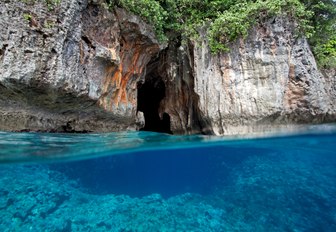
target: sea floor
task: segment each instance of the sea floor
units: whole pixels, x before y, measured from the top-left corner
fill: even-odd
[[[225,157],[220,161],[215,162],[227,170],[222,180],[217,181],[215,186],[206,194],[187,192],[165,197],[159,193],[154,193],[138,197],[125,194],[103,193],[99,194],[82,185],[83,180],[72,178],[52,165],[46,164],[27,165],[19,164],[0,165],[0,231],[140,231],[197,231],[201,232],[214,231],[291,231],[295,232],[312,231],[336,231],[336,158],[335,149],[329,146],[336,140],[334,136],[326,148],[319,145],[318,150],[314,150],[316,139],[304,138],[295,144],[297,149],[286,149],[290,139],[283,143],[283,148],[279,149],[279,142],[275,143],[278,148],[272,150],[272,141],[265,142],[259,141],[260,147],[268,146],[265,153],[255,151],[234,164],[226,161]],[[220,179],[217,173],[214,178]],[[182,151],[187,153],[188,149]],[[92,171],[88,168],[86,172]]]

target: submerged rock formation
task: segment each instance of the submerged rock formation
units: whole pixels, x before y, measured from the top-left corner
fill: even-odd
[[[0,91],[0,130],[27,131],[81,132],[90,131],[116,131],[130,129],[139,129],[181,134],[202,133],[226,134],[243,133],[280,124],[297,123],[314,123],[334,121],[336,117],[336,81],[335,72],[329,71],[323,74],[318,70],[313,56],[305,39],[293,37],[295,24],[284,18],[275,18],[264,22],[252,29],[249,37],[231,44],[229,53],[211,54],[206,37],[206,31],[201,31],[202,36],[200,41],[181,45],[179,40],[164,46],[157,41],[150,25],[145,23],[138,17],[119,9],[111,11],[103,7],[102,1],[68,0],[50,8],[42,1],[25,2],[10,0],[0,2]]]

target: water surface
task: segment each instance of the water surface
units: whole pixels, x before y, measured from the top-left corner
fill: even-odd
[[[80,135],[0,132],[0,231],[7,231],[203,231],[336,231],[336,132],[334,124],[310,127],[298,133],[274,135],[270,137],[248,138],[223,138],[207,136],[175,136],[146,132],[132,132]]]

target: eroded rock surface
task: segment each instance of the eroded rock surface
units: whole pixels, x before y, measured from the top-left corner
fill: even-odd
[[[334,69],[322,72],[318,70],[313,56],[305,39],[295,37],[295,23],[281,17],[267,20],[251,30],[249,37],[230,44],[230,53],[211,54],[204,28],[200,41],[181,44],[178,39],[164,47],[157,41],[151,27],[139,18],[121,9],[107,10],[102,1],[71,0],[63,1],[51,9],[42,1],[23,2],[25,1],[4,0],[0,5],[0,130],[27,131],[81,132],[90,131],[117,131],[129,129],[138,129],[179,134],[203,133],[220,135],[253,132],[290,124],[331,122],[336,120],[336,78]]]
[[[151,66],[148,71],[151,70],[146,77],[146,81],[152,82],[154,86],[160,83],[164,86],[164,95],[161,100],[157,110],[160,120],[164,122],[165,118],[170,121],[170,129],[173,133],[184,134],[202,133],[206,134],[213,133],[209,122],[203,117],[203,113],[199,108],[199,96],[195,93],[194,74],[194,69],[192,49],[187,46],[182,46],[177,43],[171,43],[166,49],[161,52],[159,57]],[[161,130],[165,132],[169,131]]]
[[[160,48],[149,25],[145,24],[140,18],[127,13],[120,8],[112,12],[104,8],[101,3],[88,2],[84,0],[71,0],[63,1],[52,9],[48,8],[43,1],[28,2],[8,0],[1,2],[0,7],[1,16],[0,21],[0,48],[1,52],[0,65],[0,130],[26,130],[70,132],[85,131],[116,131],[135,127],[135,118],[137,109],[137,81],[145,74],[144,69],[152,57],[157,54]]]
[[[211,55],[206,38],[194,48],[194,67],[195,91],[199,96],[200,101],[199,108],[210,121],[215,134],[231,134],[252,132],[258,129],[262,130],[282,124],[301,123],[318,123],[330,121],[334,121],[336,117],[336,109],[335,72],[323,76],[317,68],[315,60],[305,39],[294,37],[294,23],[280,17],[261,23],[254,28],[246,40],[241,40],[231,45],[229,54]]]

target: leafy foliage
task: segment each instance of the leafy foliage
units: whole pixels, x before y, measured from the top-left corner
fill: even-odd
[[[336,28],[335,24],[336,8],[336,1],[332,0],[107,0],[110,7],[119,6],[140,16],[146,21],[154,26],[158,38],[162,41],[175,38],[176,36],[184,38],[197,38],[199,29],[206,25],[209,27],[209,38],[210,47],[213,52],[228,51],[227,44],[233,41],[240,37],[246,37],[250,28],[259,21],[265,18],[277,15],[284,15],[298,22],[297,31],[299,35],[304,35],[309,38],[315,55],[318,59],[321,66],[326,67],[336,66],[335,59],[335,49]]]
[[[21,2],[28,3],[28,4],[32,4],[36,2],[44,2],[47,6],[48,10],[50,11],[54,10],[56,6],[58,6],[61,2],[63,0],[21,0]]]
[[[311,19],[311,24],[314,29],[312,36],[308,39],[312,47],[312,50],[321,68],[336,68],[336,1],[332,0],[304,0],[307,10],[311,11],[314,15]]]
[[[30,22],[31,18],[32,20],[32,15],[28,13],[24,13],[23,16],[23,18],[28,22]]]
[[[235,40],[239,37],[246,37],[251,26],[263,18],[278,15],[285,15],[300,22],[297,31],[300,33],[306,32],[307,34],[311,30],[308,19],[311,15],[311,12],[305,10],[305,6],[297,0],[259,0],[255,1],[242,1],[233,5],[227,10],[217,15],[210,28],[209,35],[210,46],[213,52],[217,52],[220,50],[227,50],[225,44]]]

